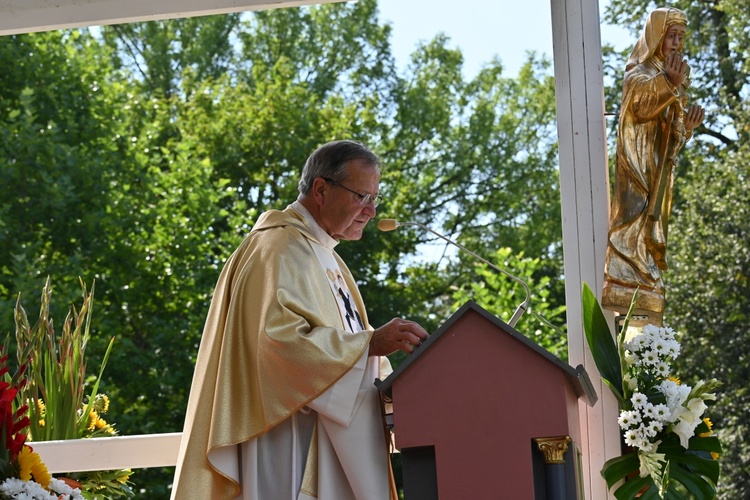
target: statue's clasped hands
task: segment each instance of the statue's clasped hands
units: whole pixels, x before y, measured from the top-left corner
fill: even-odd
[[[682,53],[675,51],[666,55],[664,63],[664,69],[666,76],[675,87],[682,85],[689,71],[687,60]],[[698,105],[691,105],[685,111],[684,125],[687,130],[692,130],[699,126],[703,121],[705,116],[704,108]]]
[[[666,56],[664,64],[664,70],[667,77],[674,87],[678,87],[683,83],[688,71],[688,66],[687,61],[684,57],[683,54],[675,51],[676,52],[671,52]]]

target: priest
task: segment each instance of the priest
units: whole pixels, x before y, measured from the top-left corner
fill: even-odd
[[[216,286],[198,353],[172,492],[172,499],[349,500],[385,500],[397,498],[389,461],[388,436],[383,425],[380,395],[373,384],[376,378],[385,378],[390,368],[386,355],[399,350],[410,353],[428,337],[427,332],[415,322],[397,318],[376,329],[369,324],[365,307],[354,278],[334,249],[341,240],[359,240],[379,204],[380,158],[359,142],[343,140],[326,143],[311,154],[302,170],[298,199],[282,211],[269,210],[259,217],[251,232],[226,262]]]

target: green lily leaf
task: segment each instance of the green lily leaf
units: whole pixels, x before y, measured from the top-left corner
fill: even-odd
[[[689,440],[689,448],[691,451],[712,452],[722,454],[722,448],[720,440],[715,436],[708,436],[704,437],[696,436]]]
[[[641,477],[636,474],[636,476],[628,480],[613,493],[618,500],[630,500],[637,497],[636,496],[643,488],[648,486],[648,490],[644,491],[638,498],[649,498],[645,495],[651,495],[657,489],[651,487],[653,484],[653,480],[649,477]],[[659,498],[657,493],[655,498]]]
[[[694,498],[705,499],[710,499],[716,496],[716,484],[707,478],[699,475],[694,472],[688,472],[684,469],[677,467],[675,467],[672,473],[673,480],[683,485],[689,494],[690,493]]]
[[[631,452],[607,461],[601,471],[610,489],[620,481],[625,480],[613,493],[618,500],[635,498],[637,493],[639,500],[646,500],[650,498],[674,500],[690,498],[710,499],[716,497],[716,486],[720,472],[719,463],[711,458],[709,452],[721,448],[715,436],[697,437],[690,439],[691,449],[687,450],[681,446],[677,437],[670,434],[659,447],[657,451],[664,454],[668,464],[662,484],[663,498],[659,493],[660,488],[650,476],[639,477],[639,460],[636,452]],[[696,444],[695,450],[691,444]]]
[[[674,488],[667,490],[663,500],[696,500],[688,496],[685,491],[680,491]],[[659,498],[658,496],[653,498]]]
[[[711,458],[709,451],[715,451],[714,449],[710,450],[702,450],[701,448],[716,447],[718,440],[714,436],[709,436],[704,438],[698,437],[694,437],[689,441],[690,449],[686,450],[680,445],[679,440],[674,434],[668,434],[664,439],[658,450],[661,453],[665,453],[666,459],[673,463],[673,476],[677,470],[688,471],[692,474],[699,475],[704,477],[713,483],[717,483],[720,475],[720,467],[719,462]],[[700,448],[692,448],[694,444]]]
[[[639,461],[636,452],[630,452],[611,459],[606,462],[603,467],[601,473],[607,483],[608,487],[610,488],[630,474],[639,470]]]
[[[600,375],[613,392],[618,401],[623,402],[622,376],[619,352],[607,321],[595,296],[588,285],[584,282],[582,296],[584,328],[588,345]]]

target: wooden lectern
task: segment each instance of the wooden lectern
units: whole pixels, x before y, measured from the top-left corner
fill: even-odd
[[[583,498],[579,480],[579,398],[592,406],[598,398],[582,365],[574,369],[470,300],[463,306],[386,379],[376,383],[381,392],[393,400],[395,445],[402,454],[403,476],[405,500],[525,500],[551,500]]]

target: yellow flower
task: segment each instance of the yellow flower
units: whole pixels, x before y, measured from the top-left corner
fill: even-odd
[[[30,481],[32,477],[38,483],[43,487],[47,488],[51,480],[51,475],[37,453],[33,451],[31,447],[24,445],[18,455],[19,475],[19,479],[26,481]]]
[[[89,416],[89,423],[87,427],[87,430],[91,431],[95,429],[97,427],[97,423],[99,419],[98,413],[96,411],[92,410],[91,409]]]
[[[107,395],[103,394],[98,394],[95,400],[93,405],[94,409],[101,413],[107,413],[109,407],[110,401]]]
[[[117,481],[121,483],[122,484],[126,484],[128,481],[132,472],[130,469],[129,469],[122,471],[128,474],[117,477]]]
[[[40,461],[39,463],[35,465],[32,469],[32,474],[36,482],[46,489],[49,485],[52,478],[51,474],[48,471],[45,464]]]
[[[40,399],[36,401],[36,405],[39,427],[45,427],[46,407],[43,401]]]
[[[669,378],[668,376],[668,380],[673,381],[675,384],[680,385],[680,383],[681,383],[679,378],[674,376],[670,376]]]
[[[708,428],[708,432],[702,433],[701,432],[700,437],[707,437],[711,435],[712,434],[712,430],[713,424],[710,419],[710,418],[707,417],[702,420],[706,423],[706,424]],[[715,452],[711,452],[711,455],[714,460],[718,460],[720,454]]]
[[[101,418],[97,412],[92,410],[90,413],[89,423],[86,429],[88,431],[93,431],[97,430],[102,431],[108,434],[114,435],[116,432],[113,427],[109,424],[102,418]]]
[[[36,461],[40,461],[38,454],[34,453],[32,449],[27,446],[23,446],[18,456],[19,478],[23,481],[27,481],[31,480],[32,468]]]
[[[114,428],[103,419],[102,418],[98,418],[96,424],[96,428],[105,432],[109,434],[115,434]]]

